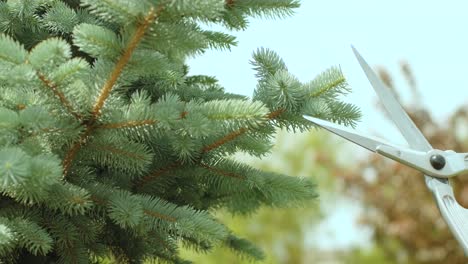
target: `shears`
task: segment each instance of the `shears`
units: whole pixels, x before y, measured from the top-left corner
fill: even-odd
[[[378,138],[364,135],[355,130],[326,121],[305,115],[303,117],[315,124],[335,134],[367,149],[404,164],[422,172],[424,174],[426,186],[431,191],[443,218],[448,225],[451,231],[463,249],[466,256],[468,256],[468,210],[463,207],[456,201],[452,187],[449,178],[468,171],[468,153],[458,153],[451,150],[443,150],[433,149],[431,145],[422,133],[416,126],[396,99],[393,93],[380,79],[354,47],[352,47],[354,53],[359,63],[390,117],[396,125],[408,143],[409,148],[395,145]]]

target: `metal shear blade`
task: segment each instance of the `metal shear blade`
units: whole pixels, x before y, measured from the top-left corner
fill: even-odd
[[[352,46],[353,51],[356,57],[372,86],[378,95],[385,108],[400,131],[410,146],[417,150],[423,150],[427,151],[432,149],[431,145],[409,117],[402,107],[396,99],[391,90],[387,88],[354,47]]]
[[[397,146],[378,138],[364,135],[356,131],[330,122],[304,115],[304,117],[313,123],[333,133],[367,149],[404,164],[424,173],[424,174],[435,177],[444,179],[458,175],[465,170],[465,160],[466,156],[463,154],[452,152],[445,152],[440,150],[420,151],[409,148]],[[431,162],[431,157],[440,157],[444,162],[442,165],[436,166]]]
[[[355,143],[371,151],[376,152],[379,146],[384,145],[392,146],[393,145],[381,139],[371,136],[363,135],[354,130],[329,122],[316,118],[310,116],[304,115],[304,117],[313,123],[337,135]]]
[[[304,115],[305,118],[318,125],[336,134],[365,148],[383,155],[410,166],[423,172],[425,176],[426,185],[433,194],[442,216],[467,256],[468,256],[468,210],[459,205],[456,200],[450,182],[447,178],[458,174],[467,171],[468,165],[467,153],[456,153],[452,151],[448,151],[434,150],[431,145],[409,117],[390,90],[382,82],[353,46],[353,51],[371,84],[384,106],[406,140],[411,148],[410,149],[398,147],[379,139],[362,135],[357,132],[335,124],[308,116]],[[434,165],[432,158],[437,156],[442,157],[444,164],[440,167]]]

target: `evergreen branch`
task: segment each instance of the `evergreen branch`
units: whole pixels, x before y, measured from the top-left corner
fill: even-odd
[[[164,220],[170,222],[176,222],[177,220],[176,218],[166,215],[161,214],[150,210],[145,209],[144,211],[143,209],[143,213],[149,216]],[[108,205],[109,203],[109,201],[101,198],[94,195],[92,195],[91,198],[92,201],[99,205],[104,207]]]
[[[138,180],[135,186],[137,189],[141,188],[152,181],[156,178],[171,170],[175,169],[180,167],[181,163],[177,161],[161,169],[155,171]],[[225,144],[226,143],[231,141],[242,135],[250,129],[247,128],[242,128],[230,133],[222,138],[209,145],[202,148],[201,152],[206,153],[211,151]],[[283,113],[285,109],[280,108],[266,115],[266,119],[267,118],[271,120],[274,119]]]
[[[361,113],[359,108],[354,105],[348,103],[340,102],[335,102],[334,104],[330,104],[329,107],[332,114],[331,118],[329,118],[331,121],[336,122],[339,124],[343,124],[347,126],[355,127],[356,125],[356,121],[354,120],[357,120],[361,117]]]
[[[112,30],[104,28],[100,26],[89,24],[83,23],[73,29],[73,41],[74,45],[79,47],[81,51],[89,54],[95,57],[104,57],[108,58],[113,59],[119,55],[121,51],[119,40],[116,34]]]
[[[23,63],[26,61],[27,53],[23,46],[11,37],[7,35],[1,34],[0,37],[0,62],[6,62],[13,65],[18,65]]]
[[[312,97],[318,97],[326,93],[332,89],[340,85],[346,81],[344,77],[341,78],[336,80],[335,80],[321,87],[315,91],[311,92],[310,95]]]
[[[80,238],[80,231],[76,225],[72,222],[58,215],[52,215],[44,223],[48,228],[48,230],[54,239],[55,243],[54,247],[57,252],[59,258],[59,262],[64,263],[64,262],[73,263],[86,263],[86,249],[83,242]]]
[[[79,18],[75,10],[71,8],[66,4],[62,2],[55,2],[51,8],[47,12],[40,20],[43,25],[50,30],[59,33],[70,33],[73,29],[73,27],[79,23]]]
[[[26,180],[31,177],[31,157],[24,151],[18,147],[10,147],[6,148],[2,148],[0,151],[0,190],[3,192],[8,191],[12,191],[14,192],[12,187],[19,186],[28,181]]]
[[[89,64],[84,60],[80,58],[72,58],[61,65],[48,77],[57,85],[69,85],[74,81],[81,78],[85,78],[83,73],[88,73],[89,68]]]
[[[35,255],[45,255],[52,250],[53,246],[53,241],[47,231],[36,223],[25,219],[17,218],[10,222],[14,225],[12,227],[19,245],[27,249],[27,250]]]
[[[224,33],[217,32],[211,31],[205,31],[203,32],[208,41],[210,42],[208,43],[210,47],[210,48],[215,49],[223,50],[224,49],[231,50],[232,45],[233,46],[237,46],[237,42],[235,37],[231,35]]]
[[[167,172],[180,167],[181,165],[181,163],[177,161],[176,161],[160,169],[156,170],[149,174],[144,177],[140,178],[136,184],[135,188],[140,188],[142,187],[156,178],[159,177]]]
[[[48,194],[48,202],[47,207],[51,208],[51,209],[60,211],[63,214],[74,216],[82,214],[92,207],[92,203],[88,191],[78,186],[70,184],[67,181],[62,184],[56,184],[49,187],[50,190]]]
[[[65,179],[66,176],[71,165],[72,161],[81,147],[81,146],[85,144],[89,135],[93,132],[93,127],[88,125],[85,131],[81,136],[77,142],[70,148],[65,157],[62,163],[63,167],[63,178]]]
[[[27,63],[33,66],[33,68],[42,72],[48,72],[54,69],[59,65],[68,61],[72,57],[72,53],[70,44],[66,40],[59,38],[49,38],[37,44],[30,52],[28,56]]]
[[[333,98],[340,94],[344,94],[349,93],[350,89],[344,76],[340,68],[332,67],[321,73],[315,78],[305,85],[306,89],[310,97],[314,98],[318,97]]]
[[[160,4],[156,10],[152,7],[141,25],[137,28],[136,32],[126,48],[125,51],[118,61],[109,77],[102,88],[99,96],[92,110],[91,119],[85,123],[87,126],[86,130],[78,140],[67,153],[63,162],[64,170],[64,177],[66,176],[73,159],[82,145],[86,142],[86,138],[94,131],[93,123],[96,121],[100,114],[105,101],[108,97],[117,80],[122,73],[123,69],[130,59],[132,54],[143,37],[150,25],[159,15],[164,10],[164,6]]]
[[[101,0],[104,2],[111,8],[116,10],[116,12],[120,13],[125,14],[126,17],[131,17],[135,14],[133,14],[123,6],[118,4],[120,3],[116,3],[112,1],[106,0]]]
[[[268,119],[274,119],[280,115],[284,112],[285,112],[285,109],[281,108],[278,109],[274,111],[269,113],[267,116]]]
[[[243,134],[249,130],[246,128],[241,128],[231,133],[230,133],[222,138],[207,146],[206,146],[202,149],[202,153],[206,153],[221,146],[228,142],[233,140]]]
[[[276,17],[280,18],[284,18],[293,14],[294,14],[294,8],[298,8],[300,5],[298,0],[244,0],[238,2],[236,7],[241,9],[248,15],[252,17],[261,17],[272,18]]]
[[[65,133],[67,130],[72,131],[72,130],[64,128],[59,128],[55,127],[51,128],[52,127],[45,127],[47,128],[42,128],[38,131],[34,131],[30,132],[29,131],[25,132],[28,133],[29,137],[36,137],[40,135],[39,131],[40,132],[47,133],[55,133],[59,132]]]
[[[168,244],[166,241],[164,241],[161,235],[154,231],[150,231],[149,234],[152,238],[154,238],[162,245],[164,249],[169,250],[171,250],[171,246],[170,248]]]
[[[161,219],[167,221],[172,222],[176,222],[177,220],[176,218],[160,214],[156,212],[148,210],[145,210],[143,211],[146,215]]]
[[[201,164],[197,164],[200,166],[218,174],[229,177],[234,178],[245,180],[245,176],[240,175],[227,171],[222,170],[217,168],[212,167],[204,163],[199,163]]]
[[[139,175],[147,171],[147,167],[152,163],[154,154],[145,143],[133,141],[122,135],[109,138],[103,133],[93,135],[93,141],[87,144],[79,153],[77,159],[95,164],[99,166],[112,168],[116,171],[126,172],[131,175]]]
[[[268,114],[268,109],[261,101],[249,101],[241,99],[232,99],[228,100],[212,100],[204,103],[202,112],[209,120],[220,121],[227,125],[232,130],[244,127],[247,128],[255,128],[261,126],[266,121],[264,116]]]
[[[75,118],[79,120],[83,120],[83,118],[80,114],[73,110],[73,108],[69,101],[65,98],[64,94],[57,89],[57,85],[55,85],[52,81],[48,80],[45,76],[38,72],[37,74],[39,78],[45,85],[46,86],[52,90],[54,94],[58,97],[61,102],[65,107]]]
[[[248,128],[242,128],[230,133],[222,138],[211,144],[207,146],[202,149],[202,153],[206,153],[223,145],[228,142],[233,140],[240,136],[249,130]],[[275,118],[285,111],[285,110],[286,109],[280,108],[266,115],[266,119],[267,118],[271,120]]]
[[[1,255],[5,255],[15,249],[17,239],[13,230],[12,229],[12,225],[10,222],[10,220],[4,217],[0,217],[0,253]]]
[[[15,111],[11,109],[0,107],[0,120],[1,120],[0,124],[0,128],[8,128],[13,129],[17,128],[20,124],[20,115]]]
[[[113,153],[120,155],[127,156],[131,158],[137,158],[135,159],[145,160],[145,157],[141,155],[138,155],[132,152],[126,151],[125,150],[116,148],[112,146],[106,145],[102,146],[96,145],[92,145],[94,146],[90,146],[90,148],[95,149],[107,151]]]
[[[139,1],[117,0],[103,0],[99,1],[91,0],[81,0],[81,6],[86,6],[90,12],[92,14],[97,16],[103,20],[107,21],[121,24],[125,24],[139,17],[140,14],[144,12],[148,5],[148,1]]]
[[[181,237],[183,247],[184,247],[193,251],[203,253],[208,253],[213,247],[213,246],[209,241],[205,240],[198,239],[194,238],[183,235]]]
[[[112,194],[108,198],[108,202],[106,208],[107,214],[111,220],[121,227],[125,229],[134,228],[140,225],[142,220],[143,212],[143,207],[139,200],[137,196],[133,195],[128,192],[119,190],[116,194]]]
[[[121,128],[136,127],[148,125],[152,125],[157,123],[157,121],[148,119],[149,120],[133,121],[129,121],[118,123],[113,123],[105,124],[94,126],[95,129],[112,129]]]
[[[286,65],[282,58],[275,52],[269,49],[263,48],[259,48],[254,52],[253,56],[253,60],[250,61],[250,63],[253,67],[253,68],[257,73],[254,75],[258,78],[263,81],[268,77],[274,75],[278,71],[283,70],[287,71]]]
[[[150,10],[148,14],[145,18],[143,23],[138,27],[133,37],[122,55],[118,61],[108,79],[105,83],[101,90],[101,92],[92,110],[92,123],[97,119],[103,106],[105,101],[108,97],[117,80],[121,74],[124,68],[130,59],[132,54],[143,37],[146,31],[152,22],[157,18],[164,8],[161,4],[155,12],[153,6]]]
[[[213,143],[203,148],[201,152],[206,153],[223,145],[233,140],[242,135],[250,129],[247,128],[241,128],[227,135]],[[275,118],[285,111],[285,109],[281,108],[280,108],[266,115],[266,119],[267,118],[271,120]]]
[[[176,213],[175,206],[167,202],[160,200],[155,200],[149,196],[145,196],[135,195],[129,192],[125,191],[119,191],[119,193],[111,199],[107,199],[102,197],[97,197],[93,194],[91,199],[101,206],[110,208],[110,214],[118,214],[126,211],[127,204],[130,198],[133,205],[132,210],[136,209],[141,208],[143,214],[151,217],[174,223],[180,220],[182,220],[183,216],[179,215],[181,219],[175,216],[170,215]],[[149,206],[148,201],[152,201],[155,202],[163,207],[162,211],[167,213],[167,214],[154,211],[155,206]],[[139,219],[134,223],[136,224],[141,220]],[[136,215],[129,215],[129,217],[133,217]],[[120,214],[120,218],[125,216]],[[174,206],[173,210],[169,208]],[[113,218],[116,219],[115,215]]]
[[[181,17],[195,19],[203,21],[211,21],[218,18],[224,10],[224,3],[219,0],[179,0],[177,1],[172,1],[172,3],[167,6],[166,11],[168,15],[176,17]]]
[[[152,50],[156,50],[162,54],[169,57],[174,57],[172,56],[181,57],[179,56],[185,57],[188,55],[202,54],[209,46],[208,40],[200,26],[195,21],[187,19],[179,20],[174,23],[168,23],[168,21],[160,21],[156,26],[151,28],[147,38],[143,41],[142,46]],[[174,50],[172,46],[174,42],[178,42],[178,48]]]
[[[224,241],[224,245],[225,245],[233,251],[234,251],[244,256],[252,258],[252,260],[260,261],[264,260],[265,256],[265,255],[262,250],[255,245],[251,242],[245,239],[234,236],[236,235],[230,234],[226,240]]]

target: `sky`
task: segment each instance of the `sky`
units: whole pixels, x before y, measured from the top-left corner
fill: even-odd
[[[363,116],[356,129],[366,134],[375,134],[391,142],[404,145],[405,141],[392,124],[374,107],[377,97],[352,52],[351,45],[355,46],[368,63],[372,66],[382,66],[388,69],[394,78],[394,83],[406,103],[411,102],[411,96],[399,69],[399,61],[404,60],[408,61],[416,77],[416,81],[422,95],[421,102],[430,108],[437,121],[442,124],[453,110],[468,101],[467,76],[468,49],[467,22],[468,2],[460,0],[432,1],[406,1],[402,0],[386,1],[357,0],[353,1],[337,0],[301,0],[301,6],[292,17],[274,20],[266,19],[250,19],[250,28],[241,32],[229,32],[237,37],[239,44],[230,51],[210,51],[189,61],[191,74],[204,74],[216,76],[228,92],[251,96],[256,85],[254,73],[249,62],[253,52],[260,47],[270,48],[275,51],[284,59],[289,70],[304,82],[311,80],[322,71],[332,66],[340,66],[352,90],[343,100],[354,104],[361,109]],[[353,229],[352,216],[358,214],[360,209],[355,206],[342,202],[322,229],[335,233],[335,238],[328,241],[329,245],[348,245],[362,237],[358,231]],[[350,148],[360,149],[349,143]],[[223,28],[213,27],[219,31]]]

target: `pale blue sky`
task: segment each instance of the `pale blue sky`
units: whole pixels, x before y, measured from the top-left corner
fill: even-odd
[[[468,47],[467,26],[468,1],[458,0],[434,1],[408,1],[400,0],[388,1],[302,0],[302,5],[293,16],[282,20],[252,19],[250,26],[246,31],[232,33],[238,37],[239,45],[230,52],[222,51],[212,51],[190,61],[192,74],[206,74],[216,76],[227,91],[251,96],[256,84],[254,73],[249,63],[253,51],[259,47],[265,47],[275,50],[286,62],[290,71],[303,81],[311,80],[317,74],[331,66],[340,65],[354,92],[345,99],[360,107],[363,112],[363,117],[357,129],[366,133],[376,133],[392,142],[404,144],[403,138],[397,133],[396,129],[375,110],[374,103],[376,96],[349,47],[352,43],[370,64],[386,66],[395,77],[395,85],[401,89],[407,88],[399,71],[399,60],[404,59],[410,63],[423,96],[422,100],[424,104],[431,107],[439,122],[443,123],[448,114],[458,106],[468,101],[467,77]],[[359,209],[338,210],[331,222],[337,222],[328,229],[335,230],[338,239],[330,242],[335,245],[340,244],[343,237],[357,236],[349,229],[350,223],[347,214],[352,210],[354,215]],[[409,93],[403,91],[404,99],[408,99]],[[348,224],[342,224],[347,218]]]
[[[290,70],[303,81],[309,80],[329,66],[340,65],[353,90],[353,94],[346,99],[362,108],[364,115],[359,127],[368,130],[367,126],[380,119],[369,107],[373,105],[375,94],[355,59],[350,47],[352,43],[371,65],[382,65],[389,68],[395,76],[401,76],[397,65],[402,58],[409,61],[415,73],[420,88],[423,92],[423,102],[435,109],[434,113],[441,120],[458,105],[467,101],[466,83],[468,55],[467,18],[468,2],[460,0],[438,1],[376,1],[304,0],[294,16],[282,20],[252,19],[250,26],[246,31],[233,33],[238,37],[239,45],[230,52],[222,51],[211,51],[191,61],[191,73],[215,75],[228,91],[251,96],[256,84],[254,73],[249,63],[253,51],[260,46],[274,49],[286,62]],[[403,78],[395,78],[396,85],[405,88]],[[372,131],[381,129],[371,127]]]

